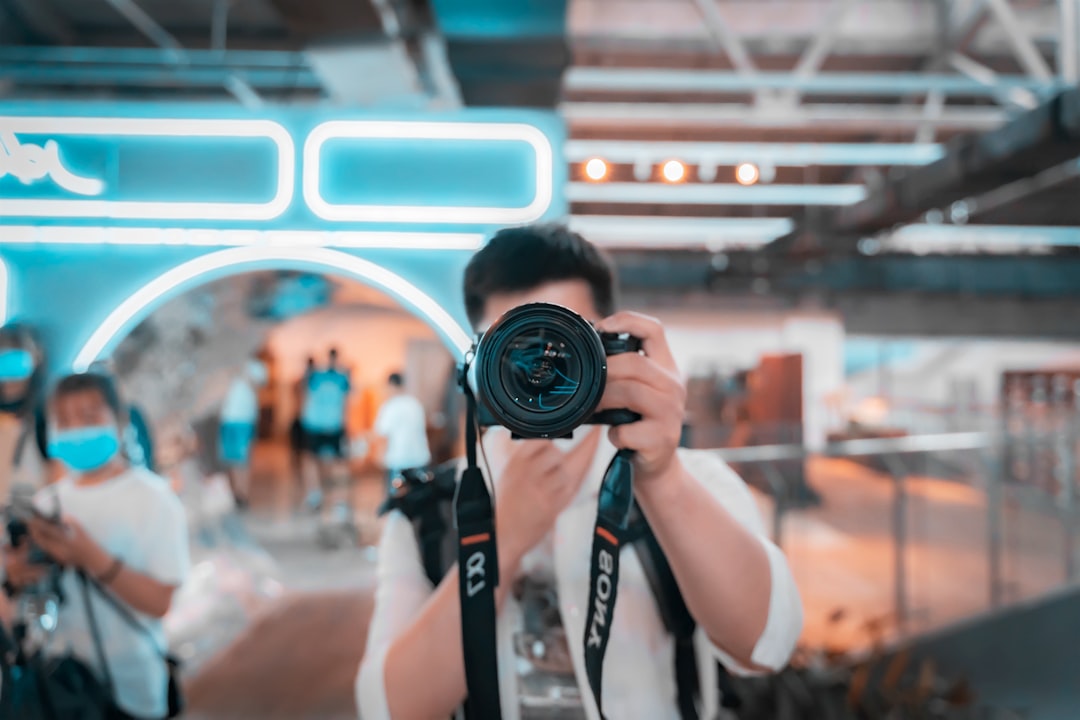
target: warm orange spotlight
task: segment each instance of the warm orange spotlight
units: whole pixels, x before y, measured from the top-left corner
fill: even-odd
[[[759,168],[754,163],[741,163],[736,167],[735,176],[738,183],[742,185],[747,186],[757,183],[761,176]]]
[[[668,160],[662,167],[662,176],[665,181],[671,183],[678,183],[683,181],[686,177],[687,172],[686,167],[683,163],[677,160]]]
[[[599,158],[592,158],[586,162],[584,169],[586,177],[590,180],[596,182],[602,181],[607,177],[609,170],[608,164],[603,160]]]

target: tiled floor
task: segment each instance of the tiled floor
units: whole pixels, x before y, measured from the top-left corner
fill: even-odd
[[[252,509],[243,520],[248,536],[274,560],[273,578],[284,591],[248,613],[243,628],[228,627],[236,642],[201,666],[191,683],[194,717],[204,720],[255,718],[297,718],[334,720],[353,716],[352,681],[362,652],[373,584],[374,550],[363,545],[378,538],[374,512],[384,493],[380,475],[362,475],[355,503],[363,542],[333,550],[322,549],[317,539],[317,521],[313,514],[293,511],[295,491],[285,450],[272,445],[258,450]],[[872,637],[865,625],[879,619],[886,636],[895,630],[895,547],[892,534],[894,485],[889,477],[848,461],[815,459],[808,467],[810,479],[826,500],[821,507],[787,515],[782,541],[803,594],[806,618],[805,645],[845,650],[865,645]],[[990,608],[985,497],[981,491],[961,484],[914,476],[907,481],[908,510],[905,557],[910,631],[918,633]],[[1003,575],[1014,597],[1033,597],[1061,583],[1064,535],[1057,524],[1044,517],[1014,510],[1007,513]],[[771,500],[759,495],[762,511],[771,518]]]

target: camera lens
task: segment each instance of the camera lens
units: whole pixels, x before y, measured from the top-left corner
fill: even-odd
[[[520,335],[510,341],[502,357],[500,377],[501,383],[515,403],[527,410],[546,413],[558,411],[572,401],[580,388],[581,362],[570,342],[559,333],[540,328],[534,333]]]
[[[485,334],[477,348],[475,361],[478,396],[498,423],[510,429],[517,436],[534,438],[561,437],[570,433],[592,415],[603,392],[606,375],[606,357],[600,337],[587,321],[566,308],[549,304],[538,303],[518,307],[506,314]]]

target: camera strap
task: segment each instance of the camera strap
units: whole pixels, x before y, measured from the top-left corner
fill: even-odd
[[[455,497],[455,516],[458,533],[458,562],[463,654],[467,688],[466,717],[487,720],[499,720],[501,713],[497,651],[495,590],[499,582],[493,506],[487,485],[477,462],[477,438],[476,401],[472,393],[466,389],[467,408],[466,445],[467,464]]]
[[[590,587],[584,641],[586,671],[600,716],[604,718],[602,706],[602,672],[618,590],[620,545],[625,538],[629,516],[633,502],[633,450],[618,450],[605,473],[600,491],[590,570]]]

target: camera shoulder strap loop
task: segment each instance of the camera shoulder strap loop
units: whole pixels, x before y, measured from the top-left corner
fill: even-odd
[[[497,650],[495,590],[499,582],[494,517],[491,496],[477,461],[476,401],[471,392],[466,391],[467,402],[466,449],[467,464],[455,498],[455,516],[458,533],[458,563],[463,651],[467,690],[466,717],[486,720],[500,720],[501,714]]]
[[[602,672],[617,595],[620,547],[627,530],[629,515],[633,501],[633,450],[619,450],[605,473],[600,492],[590,571],[590,587],[584,641],[586,671],[600,717],[604,718],[602,706]]]

